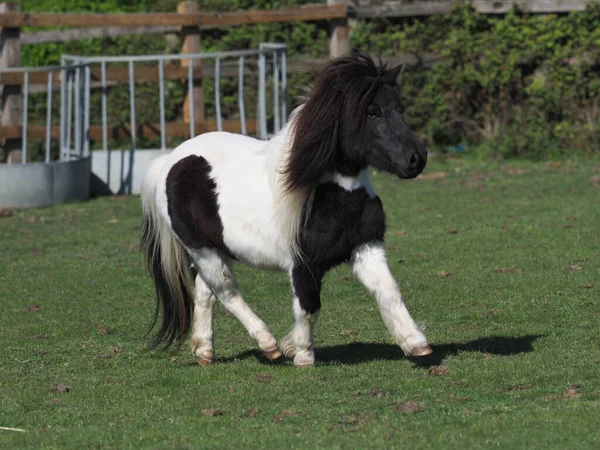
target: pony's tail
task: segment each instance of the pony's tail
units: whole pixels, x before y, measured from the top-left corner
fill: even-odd
[[[162,321],[157,334],[151,339],[150,348],[155,348],[159,346],[169,347],[176,340],[180,345],[186,337],[190,328],[192,313],[194,283],[188,255],[185,249],[175,237],[168,224],[160,215],[157,209],[156,196],[160,170],[164,161],[164,155],[152,162],[144,178],[141,194],[143,217],[140,241],[140,248],[146,260],[156,288],[157,302],[155,313],[149,332],[154,328],[162,310]]]

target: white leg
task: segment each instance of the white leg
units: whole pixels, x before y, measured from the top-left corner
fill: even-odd
[[[282,355],[275,339],[266,325],[251,309],[244,300],[230,267],[225,258],[212,249],[202,249],[191,253],[194,262],[199,274],[216,297],[242,324],[257,342],[259,347],[269,359],[274,359]]]
[[[307,313],[300,305],[299,298],[294,294],[293,303],[293,309],[295,321],[295,325],[291,332],[281,341],[281,348],[284,354],[288,357],[294,357],[294,364],[298,367],[314,366],[313,332],[318,316],[318,310],[311,314]]]
[[[211,364],[214,358],[213,335],[213,308],[216,297],[198,274],[195,281],[195,292],[194,315],[192,328],[191,347],[193,352],[196,357],[199,364],[205,366]]]
[[[382,317],[389,330],[397,343],[407,355],[418,356],[424,356],[432,352],[423,333],[415,323],[403,302],[400,290],[389,269],[385,253],[383,242],[375,242],[359,246],[353,253],[352,260],[353,270],[360,281],[376,296]]]
[[[290,272],[290,276],[293,293],[293,308],[295,324],[291,332],[283,339],[281,344],[282,350],[287,357],[294,357],[294,363],[297,367],[314,366],[313,332],[321,306],[320,299],[321,282],[323,274],[318,268],[301,264],[294,267]]]

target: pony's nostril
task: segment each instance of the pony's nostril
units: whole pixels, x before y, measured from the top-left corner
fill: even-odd
[[[418,167],[419,163],[419,157],[416,152],[411,157],[409,161],[409,167],[412,169],[414,169]]]

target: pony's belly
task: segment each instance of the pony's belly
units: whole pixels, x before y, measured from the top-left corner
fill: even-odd
[[[238,260],[254,267],[269,269],[290,270],[293,265],[293,259],[288,245],[281,240],[276,230],[261,229],[247,223],[238,223],[234,225],[230,224],[225,226],[224,238],[224,242],[228,249]]]

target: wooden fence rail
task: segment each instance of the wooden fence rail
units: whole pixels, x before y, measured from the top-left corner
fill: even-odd
[[[13,28],[26,27],[144,27],[167,26],[195,27],[202,26],[222,27],[227,26],[256,24],[270,22],[308,21],[346,18],[349,8],[345,5],[328,6],[324,5],[314,5],[300,8],[285,8],[269,10],[242,10],[233,12],[181,14],[177,13],[121,13],[117,14],[83,13],[37,13],[9,12],[0,14],[0,27],[9,27]]]

